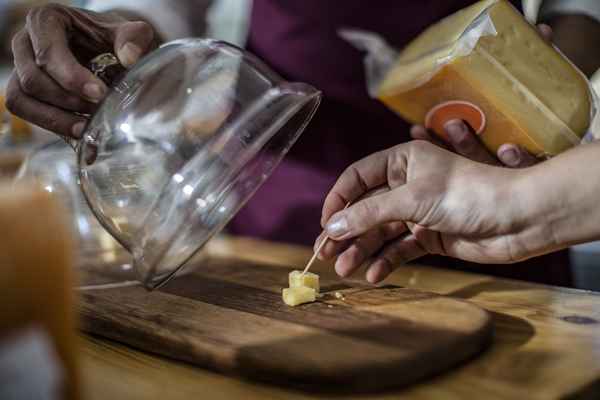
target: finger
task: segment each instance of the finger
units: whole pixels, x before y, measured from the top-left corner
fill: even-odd
[[[378,229],[374,229],[353,241],[353,242],[337,259],[334,267],[337,274],[341,277],[348,277],[354,272],[374,253],[382,247],[385,243],[382,232]]]
[[[67,137],[80,138],[84,129],[86,121],[84,118],[57,108],[50,106],[31,97],[24,93],[20,87],[17,75],[13,73],[10,78],[7,87],[6,107],[10,112],[19,117],[41,127],[56,133]]]
[[[423,184],[415,181],[399,187],[391,191],[359,201],[348,208],[333,215],[326,225],[326,232],[334,240],[345,240],[359,236],[378,226],[392,222],[402,221],[407,222],[418,222],[427,214],[431,206],[427,203],[421,188]]]
[[[413,125],[410,131],[411,137],[416,140],[424,140],[434,144],[437,146],[445,149],[449,149],[448,145],[441,140],[436,136],[432,135],[426,128],[420,125]]]
[[[130,22],[122,24],[117,30],[115,35],[114,50],[122,65],[126,67],[130,67],[134,64],[144,55],[156,47],[156,42],[155,33],[150,24],[140,21],[135,22]]]
[[[413,235],[421,248],[425,251],[430,254],[447,255],[440,233],[426,228],[420,225],[416,224],[411,228]]]
[[[107,89],[103,82],[93,75],[92,72],[80,65],[69,48],[67,34],[67,16],[58,13],[50,7],[41,7],[33,10],[28,14],[26,28],[31,41],[36,63],[44,71],[65,90],[71,93],[82,97],[89,101],[97,103],[105,96]]]
[[[89,114],[94,113],[95,105],[67,92],[54,81],[43,71],[36,65],[32,46],[26,31],[22,30],[14,36],[12,43],[12,49],[14,57],[15,68],[19,79],[20,88],[28,95],[36,98],[43,102],[68,110]]]
[[[433,139],[425,127],[421,125],[413,125],[410,130],[410,134],[413,139],[418,140],[425,140],[431,142],[433,141]]]
[[[506,166],[513,168],[523,168],[535,165],[540,161],[537,159],[524,149],[519,146],[512,144],[503,144],[498,150],[497,155],[499,160]]]
[[[336,256],[349,247],[350,243],[347,241],[340,241],[330,240],[325,243],[319,252],[318,257],[322,260],[328,260]],[[387,186],[384,186],[371,190],[359,198],[359,200],[365,198],[371,197],[383,193],[387,192],[391,189]],[[316,241],[314,247],[314,251],[317,252],[322,241],[327,236],[324,230],[319,236]],[[347,205],[342,208],[347,208]]]
[[[549,25],[545,24],[538,24],[537,27],[538,31],[543,38],[548,42],[552,42],[553,32],[552,28]]]
[[[444,127],[451,145],[457,153],[472,160],[488,164],[494,165],[498,164],[497,160],[492,156],[471,131],[467,125],[462,120],[455,120],[448,121]]]
[[[344,251],[339,256],[335,264],[335,269],[337,274],[342,277],[346,277],[352,274],[365,262],[381,249],[387,241],[397,237],[406,231],[406,226],[400,222],[388,224],[373,229],[357,239]]]
[[[336,256],[350,246],[352,242],[351,240],[341,241],[337,241],[329,239],[324,230],[319,236],[315,242],[313,249],[314,252],[317,252],[323,240],[327,238],[327,242],[323,246],[318,253],[318,258],[323,261],[329,260]]]
[[[387,185],[387,179],[389,159],[387,158],[399,147],[394,148],[375,153],[353,164],[342,173],[333,187],[328,194],[324,202],[321,220],[321,225],[325,227],[325,224],[335,212],[343,209],[347,204],[352,202],[365,194],[371,190],[380,186]]]
[[[402,237],[386,245],[377,257],[368,265],[366,273],[366,280],[371,283],[375,284],[380,282],[384,279],[399,266],[419,258],[427,254],[427,252],[419,243],[414,235],[410,234]]]

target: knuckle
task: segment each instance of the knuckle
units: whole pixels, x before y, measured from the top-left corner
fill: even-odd
[[[363,177],[360,172],[360,164],[357,162],[352,164],[349,168],[348,173],[352,176],[354,180],[357,184],[360,189],[361,194],[367,193],[369,191],[369,187],[368,185],[363,178]]]
[[[26,17],[26,25],[29,27],[33,26],[36,22],[39,23],[52,23],[58,20],[58,16],[57,12],[64,6],[54,3],[47,3],[49,4],[40,5],[32,7],[29,11]]]
[[[394,238],[398,236],[403,230],[403,222],[392,222],[382,225],[378,230],[380,233],[381,240],[385,242]]]
[[[12,114],[19,115],[20,113],[21,94],[16,88],[12,88],[7,91],[6,95],[5,104],[6,107]]]
[[[357,216],[359,221],[363,221],[378,220],[380,215],[380,208],[377,203],[377,202],[371,199],[367,199],[359,203],[359,207],[357,209]]]
[[[36,72],[25,72],[20,75],[20,86],[24,93],[32,95],[35,94],[41,90],[39,78],[39,74]]]
[[[139,32],[139,33],[143,35],[151,40],[154,38],[155,33],[153,28],[149,23],[142,21],[140,21],[138,26]]]
[[[61,81],[62,85],[68,90],[75,91],[78,87],[78,80],[75,74],[68,74],[62,78]]]
[[[39,6],[34,6],[30,8],[27,14],[26,19],[29,24],[34,18],[35,18],[39,15],[46,6],[42,5],[43,6],[37,5]]]
[[[35,50],[34,54],[36,63],[40,68],[47,68],[51,61],[51,57],[52,43],[45,41],[40,41],[39,46]]]
[[[130,35],[134,34],[135,38],[139,45],[150,46],[155,38],[155,31],[152,26],[148,23],[144,21],[136,21],[129,24],[131,24],[128,30]]]
[[[62,125],[57,119],[52,117],[48,117],[44,122],[45,128],[55,133],[59,133],[60,134],[64,133],[62,127],[63,129]]]
[[[358,162],[354,162],[348,166],[344,171],[342,175],[345,175],[354,174],[358,165]]]
[[[81,78],[79,77],[77,69],[67,63],[52,63],[46,66],[45,71],[56,80],[61,87],[70,92],[78,92],[80,88],[80,84],[79,83]]]

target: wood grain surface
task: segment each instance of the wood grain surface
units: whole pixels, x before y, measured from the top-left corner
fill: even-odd
[[[467,300],[490,311],[494,326],[494,339],[490,348],[475,359],[430,378],[404,388],[370,395],[351,394],[337,395],[336,399],[353,400],[391,400],[524,399],[542,400],[551,399],[600,399],[600,295],[596,293],[527,283],[418,265],[401,266],[385,281],[389,284],[414,288]],[[90,400],[162,400],[166,399],[185,400],[197,398],[216,400],[236,399],[253,400],[273,399],[290,400],[333,399],[330,394],[319,394],[242,379],[135,349],[129,346],[97,337],[84,336],[82,340],[84,398]],[[291,265],[301,268],[311,255],[311,248],[272,243],[244,238],[226,237],[211,241],[207,252],[215,256],[229,257],[279,268],[283,275]],[[333,268],[330,263],[318,262],[314,267],[315,272],[325,274]],[[362,281],[363,275],[358,273],[352,283]]]
[[[491,320],[488,313],[467,302],[421,291],[394,286],[374,287],[365,285],[342,283],[329,272],[321,276],[323,296],[317,302],[293,308],[285,305],[281,299],[281,289],[286,283],[288,270],[268,265],[246,262],[230,258],[211,258],[200,261],[196,272],[175,279],[157,292],[148,292],[139,286],[124,288],[82,292],[81,314],[85,331],[113,339],[138,348],[213,369],[249,378],[311,390],[328,391],[372,391],[405,385],[445,370],[479,353],[491,340]],[[333,296],[336,290],[344,295],[343,300]]]

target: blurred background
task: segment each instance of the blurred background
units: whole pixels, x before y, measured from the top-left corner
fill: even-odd
[[[54,138],[52,135],[34,126],[30,126],[17,118],[9,115],[5,109],[3,98],[1,98],[0,107],[0,176],[10,177],[16,172],[28,151]],[[27,12],[30,7],[48,2],[41,0],[0,0],[0,88],[3,95],[5,85],[12,68],[11,49],[11,38],[24,22]],[[211,36],[234,42],[244,33],[247,21],[248,0],[215,0],[210,16]],[[572,265],[576,286],[583,289],[600,290],[600,242],[575,247],[571,251]],[[535,22],[541,0],[524,0],[524,6],[526,15],[530,21]],[[84,7],[87,0],[55,0],[54,2]],[[600,71],[594,76],[593,83],[600,94]]]

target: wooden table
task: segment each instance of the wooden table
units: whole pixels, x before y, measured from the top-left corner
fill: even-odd
[[[379,399],[509,399],[600,398],[600,296],[596,293],[524,283],[485,276],[419,266],[408,266],[399,269],[385,282],[467,299],[493,313],[496,336],[492,348],[475,360],[454,370],[406,389],[367,397]],[[222,375],[179,362],[143,353],[122,345],[97,338],[82,337],[84,399],[212,399],[307,399],[320,397],[309,394],[242,380]],[[207,251],[215,256],[234,254],[241,259],[273,265],[302,267],[311,253],[310,249],[246,239],[223,238],[212,242]],[[315,270],[332,267],[325,263],[317,263]]]

